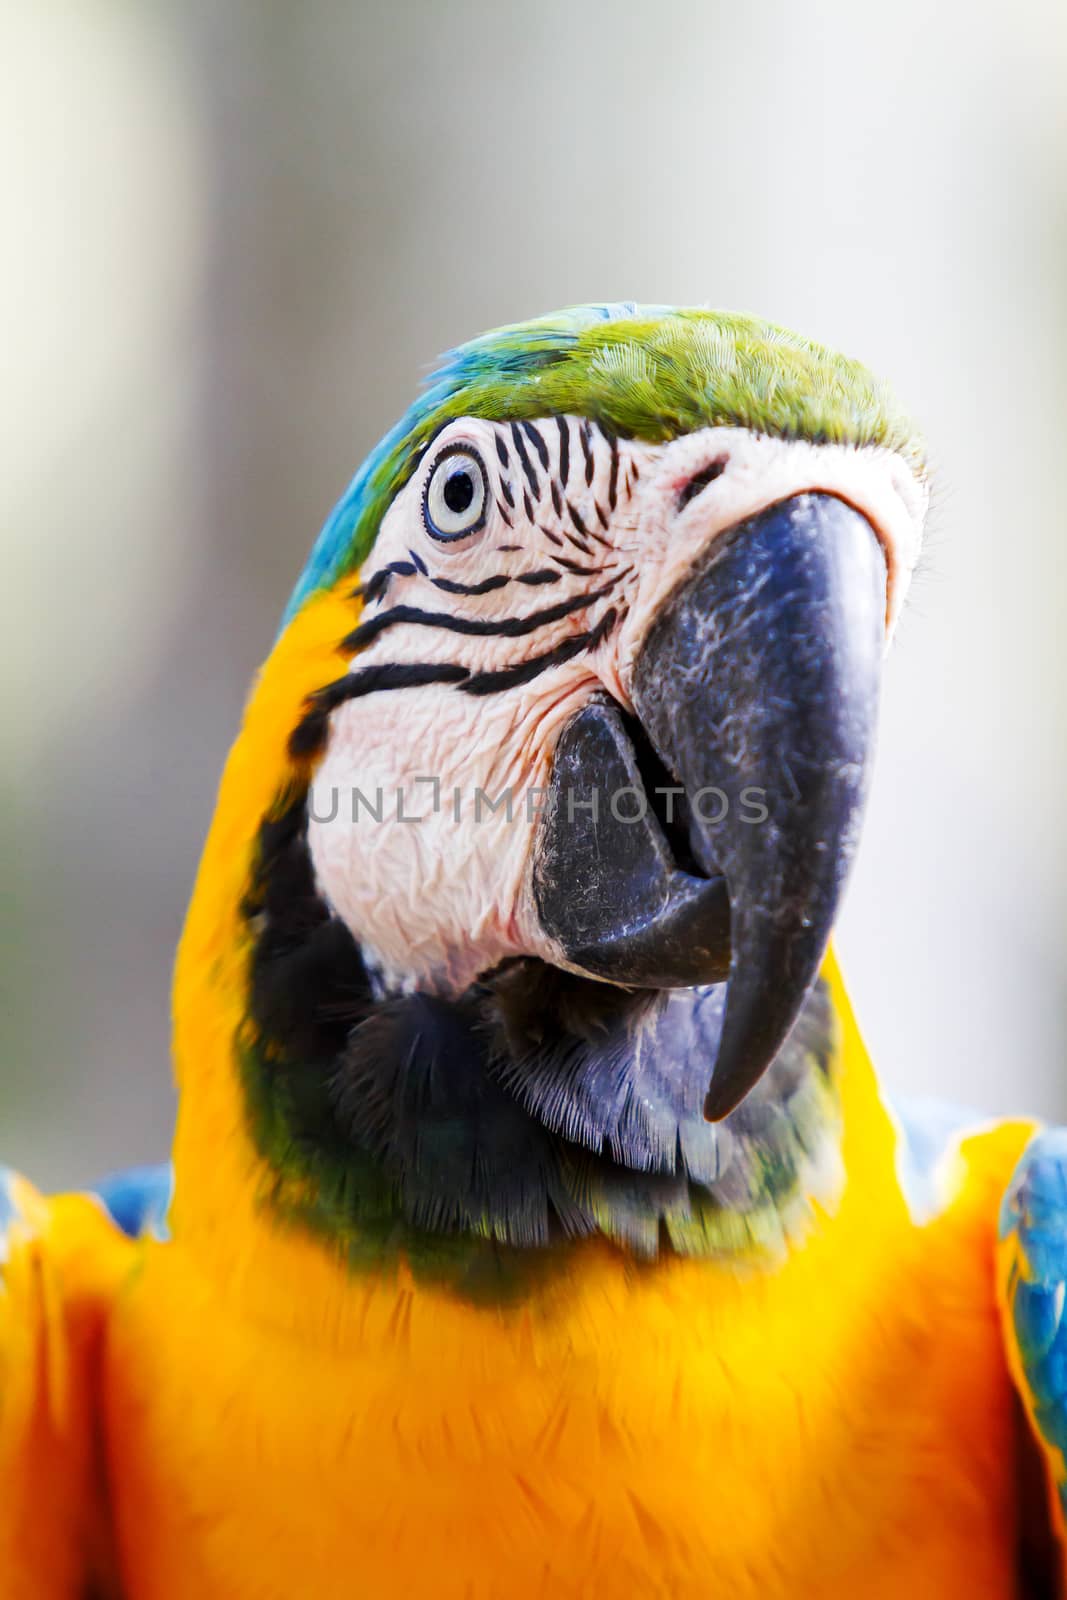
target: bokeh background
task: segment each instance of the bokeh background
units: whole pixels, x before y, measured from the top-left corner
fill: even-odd
[[[1067,521],[1067,11],[1060,0],[743,5],[736,0],[366,0],[4,0],[0,54],[3,634],[4,1031],[0,1083],[0,1153],[49,1185],[165,1153],[174,1111],[168,1061],[168,973],[220,766],[246,691],[312,537],[349,477],[438,351],[486,327],[585,299],[634,298],[757,310],[862,357],[894,381],[929,433],[938,481],[928,556],[893,653],[874,801],[840,936],[861,1016],[889,1084],[961,1098],[983,1108],[1067,1115],[1065,604]]]

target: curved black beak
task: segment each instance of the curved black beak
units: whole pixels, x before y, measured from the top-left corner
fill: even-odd
[[[874,531],[862,514],[830,495],[805,494],[786,500],[719,536],[698,568],[665,602],[640,651],[632,691],[639,732],[609,703],[593,702],[574,718],[560,738],[533,878],[541,922],[573,965],[594,976],[639,987],[685,987],[728,980],[725,1014],[704,1115],[717,1121],[734,1109],[772,1061],[796,1019],[819,968],[856,845],[873,744],[884,636],[887,569]]]

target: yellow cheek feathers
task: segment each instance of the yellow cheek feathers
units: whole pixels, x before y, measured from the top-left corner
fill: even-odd
[[[265,1170],[250,1143],[235,1050],[248,1035],[247,998],[249,931],[241,910],[253,863],[259,825],[291,788],[311,780],[311,759],[293,759],[287,744],[310,696],[343,673],[345,664],[337,648],[359,618],[360,602],[353,594],[357,579],[350,573],[332,589],[310,597],[286,627],[253,686],[238,738],[229,753],[177,957],[173,995],[175,1069],[181,1097],[174,1150],[175,1190],[170,1222],[175,1239],[197,1233],[210,1245],[221,1227],[231,1236],[224,1254],[232,1252],[234,1231],[255,1223],[258,1195],[279,1181]]]

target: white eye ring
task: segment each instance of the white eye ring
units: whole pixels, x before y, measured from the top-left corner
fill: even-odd
[[[446,449],[437,459],[427,482],[423,498],[423,514],[427,532],[436,540],[447,543],[466,537],[484,525],[488,500],[487,476],[481,459],[471,447],[457,444]]]

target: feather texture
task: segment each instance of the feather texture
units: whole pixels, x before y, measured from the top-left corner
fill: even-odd
[[[577,412],[618,435],[659,442],[711,425],[737,425],[773,436],[889,447],[921,469],[924,451],[916,428],[884,385],[863,366],[783,328],[754,317],[699,309],[621,304],[579,307],[484,334],[448,354],[431,377],[420,397],[368,457],[324,527],[287,611],[288,622],[309,596],[359,568],[372,546],[384,509],[407,480],[434,434],[449,420],[464,415],[512,421]]]

